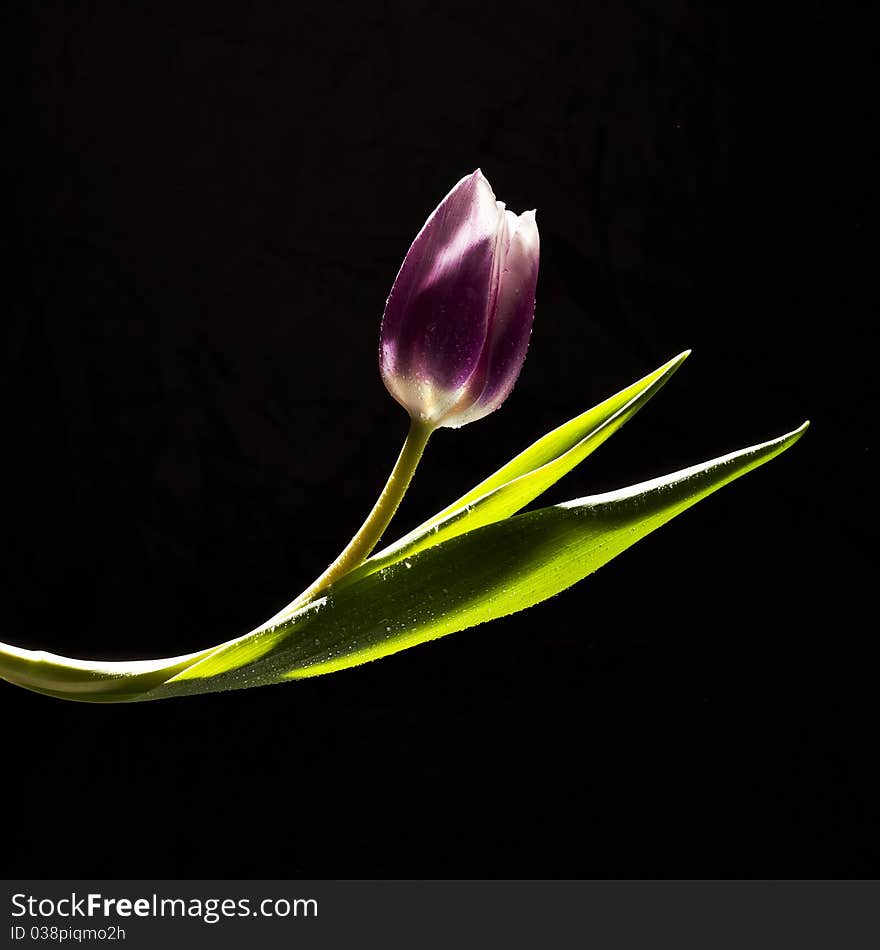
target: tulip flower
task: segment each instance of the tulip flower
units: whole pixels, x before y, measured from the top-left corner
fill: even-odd
[[[459,182],[432,213],[407,253],[387,301],[380,333],[380,370],[387,389],[410,415],[409,431],[394,468],[372,511],[344,550],[307,590],[253,631],[195,653],[149,661],[89,661],[24,649],[0,642],[0,679],[53,697],[86,702],[133,702],[265,685],[332,673],[531,607],[571,586],[710,494],[785,451],[803,435],[808,423],[778,438],[634,486],[519,513],[629,420],[666,382],[689,354],[687,350],[630,386],[547,433],[470,490],[364,563],[385,531],[409,485],[432,431],[439,427],[457,428],[496,410],[510,394],[524,360],[532,326],[539,253],[534,211],[515,215],[505,209],[479,170]]]
[[[386,485],[365,523],[342,553],[299,599],[303,602],[317,595],[362,562],[372,551],[399,506],[432,432],[439,427],[457,428],[497,410],[511,392],[524,361],[533,322],[540,244],[533,210],[517,216],[497,200],[480,169],[460,180],[432,213],[408,251],[387,300],[380,333],[380,371],[390,394],[411,414],[409,434]]]
[[[388,299],[381,328],[380,369],[388,391],[412,416],[431,426],[460,427],[497,409],[510,393],[524,362],[533,320],[539,257],[539,242],[534,210],[516,216],[497,200],[488,182],[479,169],[460,181],[430,216],[407,253]]]

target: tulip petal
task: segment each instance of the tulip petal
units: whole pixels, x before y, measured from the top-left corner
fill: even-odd
[[[380,365],[384,382],[392,395],[409,411],[427,420],[437,420],[461,397],[461,389],[476,371],[486,342],[498,228],[499,212],[491,186],[479,170],[461,180],[447,195],[426,222],[407,253],[387,302],[380,335]]]
[[[487,364],[481,393],[469,408],[444,421],[442,425],[456,428],[481,418],[497,409],[509,395],[517,379],[526,355],[534,317],[535,298],[539,261],[539,237],[534,211],[529,211],[517,216],[506,212],[510,235],[501,269],[495,313],[490,326],[487,344]]]

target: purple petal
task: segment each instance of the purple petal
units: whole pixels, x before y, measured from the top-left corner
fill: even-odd
[[[526,355],[534,317],[535,295],[539,262],[539,238],[534,211],[528,211],[518,217],[506,211],[510,235],[501,269],[497,301],[494,315],[491,320],[486,349],[487,361],[482,391],[470,407],[446,419],[442,424],[452,427],[458,427],[483,417],[498,408],[510,393],[518,377]]]
[[[430,216],[408,252],[388,298],[380,335],[380,366],[387,389],[411,412],[436,420],[461,397],[461,389],[476,371],[486,342],[491,299],[494,295],[493,276],[500,213],[490,186],[479,170],[459,182]]]

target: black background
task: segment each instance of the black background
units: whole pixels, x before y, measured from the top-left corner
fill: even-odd
[[[413,526],[543,433],[691,346],[695,352],[663,392],[609,443],[546,496],[547,503],[630,484],[785,432],[809,416],[814,426],[791,452],[702,504],[572,590],[527,612],[344,673],[292,685],[128,707],[65,704],[3,685],[3,876],[188,877],[741,877],[877,875],[878,819],[868,772],[876,715],[867,650],[874,618],[857,614],[868,580],[872,326],[862,274],[873,256],[867,207],[870,155],[859,143],[868,70],[861,23],[824,3],[766,4],[749,13],[738,3],[353,4],[324,3],[37,4],[20,30],[22,115],[12,124],[10,306],[0,320],[4,503],[3,640],[75,656],[134,658],[182,653],[243,633],[291,600],[341,548],[373,502],[400,445],[407,419],[381,386],[376,345],[384,299],[413,235],[451,185],[478,165],[513,211],[537,207],[543,255],[532,346],[516,391],[498,413],[457,432],[440,431],[399,515],[399,531]]]

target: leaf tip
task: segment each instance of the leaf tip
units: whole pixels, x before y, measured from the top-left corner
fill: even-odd
[[[666,363],[661,369],[669,371],[677,370],[681,365],[691,354],[692,350],[690,349],[686,349],[675,356]]]
[[[810,420],[806,419],[800,426],[793,430],[786,436],[782,437],[787,440],[790,440],[790,444],[793,444],[800,439],[810,426]]]

